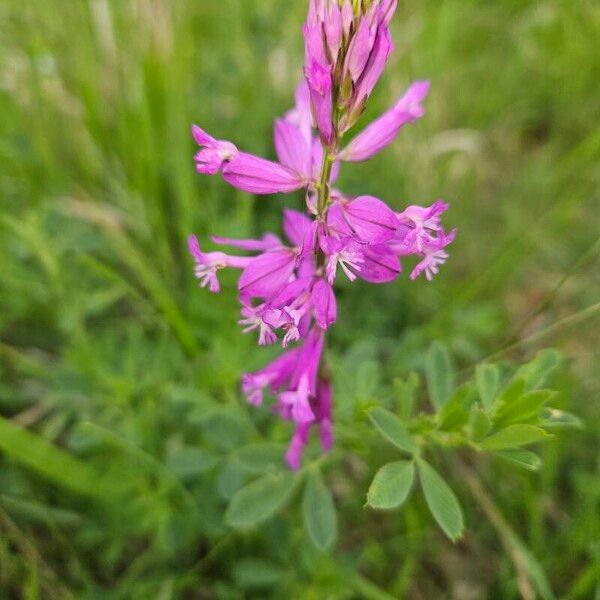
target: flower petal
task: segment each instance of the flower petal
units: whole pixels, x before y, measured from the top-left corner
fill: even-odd
[[[350,142],[340,155],[341,160],[357,162],[366,160],[390,144],[404,125],[414,122],[424,114],[424,110],[421,104],[427,93],[430,85],[428,81],[417,81],[411,85],[405,93],[394,106],[369,125]]]
[[[275,121],[274,134],[274,143],[277,154],[281,164],[292,169],[303,176],[308,179],[312,176],[311,167],[312,159],[311,144],[304,136],[300,128],[286,120],[278,119]]]
[[[222,169],[223,178],[231,185],[241,190],[256,194],[290,193],[306,186],[306,179],[298,173],[277,163],[249,154],[240,152],[229,161]]]
[[[288,249],[268,251],[252,259],[248,265],[243,271],[238,283],[238,288],[241,294],[252,297],[269,298],[278,292],[288,281],[293,273],[296,261],[296,255]]]
[[[312,299],[314,307],[315,319],[321,328],[326,329],[330,327],[337,319],[337,308],[335,295],[332,287],[328,282],[323,279],[318,279],[312,290]]]
[[[366,248],[363,252],[363,262],[360,269],[357,274],[365,281],[376,284],[389,282],[394,280],[401,271],[401,264],[397,256],[391,249],[384,245],[373,245]]]
[[[385,203],[377,198],[370,196],[360,196],[349,202],[342,204],[343,214],[346,221],[359,241],[373,244],[382,243],[392,238],[395,233],[399,223],[396,214]]]

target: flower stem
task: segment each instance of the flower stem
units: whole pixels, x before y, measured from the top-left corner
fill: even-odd
[[[319,185],[317,205],[317,214],[319,218],[323,218],[330,202],[330,181],[332,169],[334,161],[334,156],[330,149],[326,146],[323,147],[323,159]]]

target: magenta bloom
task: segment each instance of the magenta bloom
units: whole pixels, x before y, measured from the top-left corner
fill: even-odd
[[[291,470],[300,468],[314,428],[324,453],[333,445],[333,394],[327,368],[323,366],[325,335],[339,318],[335,287],[339,276],[356,283],[388,284],[402,274],[402,261],[412,256],[417,257],[409,276],[412,280],[422,274],[430,281],[448,259],[448,248],[457,231],[445,232],[440,221],[449,206],[440,199],[429,206],[410,205],[399,212],[377,197],[364,194],[353,198],[334,188],[342,162],[365,161],[393,142],[401,128],[424,116],[422,103],[429,90],[429,81],[415,81],[394,105],[345,145],[344,135],[356,122],[385,67],[393,46],[388,25],[396,10],[397,0],[372,0],[365,2],[330,0],[309,0],[309,12],[303,27],[305,45],[304,80],[296,87],[295,106],[274,122],[273,141],[277,162],[238,150],[232,142],[216,139],[195,125],[191,130],[199,149],[195,156],[196,171],[208,175],[220,174],[233,187],[257,195],[303,191],[307,212],[283,208],[282,237],[269,232],[257,239],[212,236],[213,243],[237,249],[244,256],[202,251],[195,236],[189,236],[188,245],[200,286],[219,293],[218,270],[229,267],[241,270],[238,285],[241,331],[255,335],[260,346],[280,343],[285,351],[262,369],[242,375],[242,391],[249,403],[257,407],[265,404],[265,395],[270,398],[271,410],[294,428],[285,458]]]
[[[209,135],[198,126],[192,125],[192,134],[194,139],[201,149],[196,154],[194,158],[197,172],[212,175],[216,174],[221,168],[223,163],[234,157],[238,152],[237,148],[231,142],[217,140]]]
[[[427,93],[430,85],[428,81],[423,81],[412,84],[407,91],[392,108],[368,126],[350,142],[340,155],[341,160],[358,162],[366,160],[391,143],[404,125],[412,123],[424,115],[424,110],[421,104]]]

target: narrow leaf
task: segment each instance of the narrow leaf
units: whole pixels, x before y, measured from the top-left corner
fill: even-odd
[[[97,495],[100,483],[100,479],[97,473],[90,466],[55,446],[44,438],[16,425],[8,420],[0,416],[0,448],[12,459],[36,471],[43,476],[57,484],[74,492],[85,495]]]
[[[537,415],[540,411],[543,405],[552,397],[553,393],[551,390],[539,390],[532,391],[522,395],[510,404],[505,405],[499,409],[495,416],[494,421],[495,425],[499,427],[518,422],[523,422]]]
[[[487,410],[491,407],[500,385],[500,371],[497,365],[485,364],[479,364],[476,368],[475,380],[482,404]]]
[[[543,429],[529,424],[515,424],[507,427],[488,437],[481,442],[481,447],[488,450],[497,450],[525,445],[539,441],[550,436]]]
[[[454,386],[455,378],[455,374],[451,358],[445,346],[440,342],[434,342],[430,347],[426,357],[425,370],[427,379],[428,389],[431,401],[436,410],[440,410],[448,400]]]
[[[475,404],[471,410],[469,421],[469,435],[472,440],[478,442],[486,436],[492,428],[492,424],[485,411]]]
[[[289,498],[293,490],[295,477],[290,471],[276,474],[266,475],[239,490],[234,496],[226,512],[225,518],[228,524],[237,528],[247,528],[266,520],[274,514]]]
[[[455,541],[461,537],[464,528],[464,524],[462,510],[458,501],[454,493],[441,476],[425,461],[419,460],[418,464],[419,476],[428,507],[437,522],[449,538]]]
[[[541,465],[541,460],[538,455],[528,450],[520,448],[507,448],[507,449],[495,451],[495,454],[500,457],[531,471],[536,471]]]
[[[555,349],[550,348],[543,350],[536,356],[534,360],[527,364],[522,366],[517,373],[517,377],[522,378],[526,383],[526,390],[532,390],[541,387],[545,382],[552,371],[562,363],[562,355]]]
[[[394,382],[394,387],[398,401],[399,415],[404,419],[409,419],[413,413],[416,401],[416,393],[420,386],[420,382],[418,373],[412,371],[405,380],[401,379],[396,379]]]
[[[319,550],[329,550],[333,545],[337,536],[337,515],[331,494],[324,482],[320,471],[315,471],[310,474],[305,488],[303,500],[303,513],[305,526],[309,536]]]
[[[369,418],[382,435],[393,444],[400,449],[412,454],[418,449],[412,438],[400,420],[391,412],[381,407],[375,407],[369,411]]]
[[[472,383],[466,383],[457,388],[452,394],[450,398],[439,414],[439,429],[443,431],[450,431],[459,429],[466,424],[469,418],[470,408],[476,400],[476,395]]]
[[[385,465],[378,470],[369,488],[367,496],[367,505],[376,509],[391,509],[399,507],[407,498],[413,483],[415,470],[413,462],[405,461],[397,461]]]
[[[500,410],[504,410],[524,394],[526,385],[524,380],[520,378],[514,378],[504,388],[500,394],[496,397],[490,411],[492,415],[497,414]]]

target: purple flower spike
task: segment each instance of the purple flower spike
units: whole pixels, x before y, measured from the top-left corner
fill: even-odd
[[[368,194],[352,198],[335,188],[341,162],[365,161],[391,143],[403,126],[423,117],[423,102],[430,85],[426,80],[413,83],[395,105],[369,125],[344,147],[342,137],[359,118],[375,85],[382,74],[392,49],[389,25],[397,6],[397,0],[309,0],[309,13],[303,28],[305,45],[304,80],[296,87],[295,106],[274,122],[273,142],[279,163],[240,151],[229,141],[217,140],[195,125],[192,134],[200,148],[195,157],[197,172],[213,175],[219,172],[231,186],[257,195],[303,191],[307,212],[284,208],[283,229],[286,241],[270,232],[257,239],[211,238],[215,243],[239,249],[253,256],[234,256],[220,252],[202,252],[195,236],[187,240],[201,286],[219,292],[218,269],[229,267],[242,269],[238,282],[242,333],[255,332],[259,346],[280,342],[283,348],[296,345],[260,370],[242,375],[242,391],[251,405],[263,405],[265,391],[275,399],[271,409],[294,428],[285,459],[290,469],[299,470],[313,427],[318,434],[322,451],[327,452],[333,445],[332,387],[327,366],[322,364],[325,334],[337,319],[337,303],[334,285],[340,270],[350,282],[381,284],[393,281],[402,271],[401,259],[411,255],[419,258],[409,277],[413,280],[422,273],[430,281],[448,257],[447,246],[455,239],[455,230],[445,233],[440,219],[449,206],[439,199],[430,206],[411,205],[397,213],[381,200]]]
[[[412,84],[405,93],[391,109],[382,115],[368,126],[350,142],[340,155],[341,160],[357,162],[366,160],[390,144],[404,125],[414,122],[423,116],[424,110],[421,103],[427,94],[430,85],[428,81],[420,81]]]

